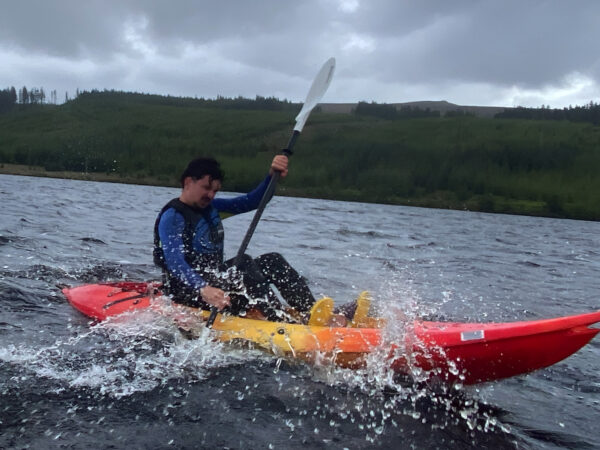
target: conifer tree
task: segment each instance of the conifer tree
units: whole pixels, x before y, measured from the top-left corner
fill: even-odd
[[[27,89],[24,85],[23,87],[20,91],[20,96],[19,103],[24,104],[30,103],[29,102],[29,94]]]

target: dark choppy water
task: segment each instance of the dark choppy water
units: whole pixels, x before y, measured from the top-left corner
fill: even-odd
[[[600,409],[600,338],[568,360],[531,375],[445,393],[393,380],[375,365],[362,372],[313,368],[276,359],[258,352],[230,348],[211,342],[206,334],[196,341],[185,340],[171,324],[148,313],[94,326],[67,304],[55,284],[79,284],[101,280],[155,279],[159,276],[151,263],[152,228],[157,210],[179,191],[161,188],[0,175],[0,448],[388,448],[600,448],[597,425]],[[366,289],[371,290],[383,311],[400,308],[412,314],[459,320],[497,321],[535,319],[600,309],[600,223],[286,198],[274,198],[248,249],[253,255],[279,249],[309,279],[315,294],[329,294],[342,303]],[[252,216],[227,219],[228,253],[233,256]]]

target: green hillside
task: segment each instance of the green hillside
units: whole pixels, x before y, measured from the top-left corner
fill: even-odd
[[[600,127],[587,123],[552,120],[496,119],[467,116],[383,119],[367,115],[322,113],[316,110],[311,116],[296,146],[289,177],[278,188],[278,194],[336,199],[600,220]],[[220,160],[226,172],[225,191],[245,191],[254,187],[264,174],[271,157],[286,144],[300,106],[271,99],[236,99],[200,100],[111,92],[86,93],[62,105],[19,105],[0,115],[0,173],[42,173],[52,175],[174,186],[187,161],[199,155],[210,155]]]

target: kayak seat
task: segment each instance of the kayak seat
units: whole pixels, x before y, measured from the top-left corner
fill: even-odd
[[[385,319],[370,316],[371,301],[371,297],[368,291],[362,291],[359,295],[356,301],[356,309],[352,321],[350,322],[350,326],[356,328],[383,328],[385,325]]]
[[[354,315],[350,324],[351,327],[358,328],[362,328],[370,326],[369,316],[369,312],[371,304],[371,300],[370,295],[368,291],[362,291],[359,295],[356,301],[356,307]]]
[[[311,308],[308,323],[309,326],[327,326],[331,319],[333,315],[334,303],[332,298],[325,297],[316,301]]]
[[[308,322],[308,326],[331,326],[341,318],[345,320],[333,326],[346,326],[346,320],[342,314],[335,314],[334,309],[334,300],[328,297],[317,300],[310,310],[310,316]],[[348,316],[347,326],[357,328],[382,328],[386,322],[382,319],[368,316],[371,305],[371,300],[369,292],[363,291],[359,296],[355,302],[356,307],[351,321]]]

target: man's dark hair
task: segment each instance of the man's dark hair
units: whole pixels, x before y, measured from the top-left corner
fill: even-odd
[[[180,180],[181,186],[184,187],[184,181],[186,177],[191,177],[195,179],[200,179],[207,175],[209,176],[211,180],[216,180],[223,181],[224,177],[224,174],[220,167],[220,164],[213,158],[203,157],[192,160],[182,174]]]

